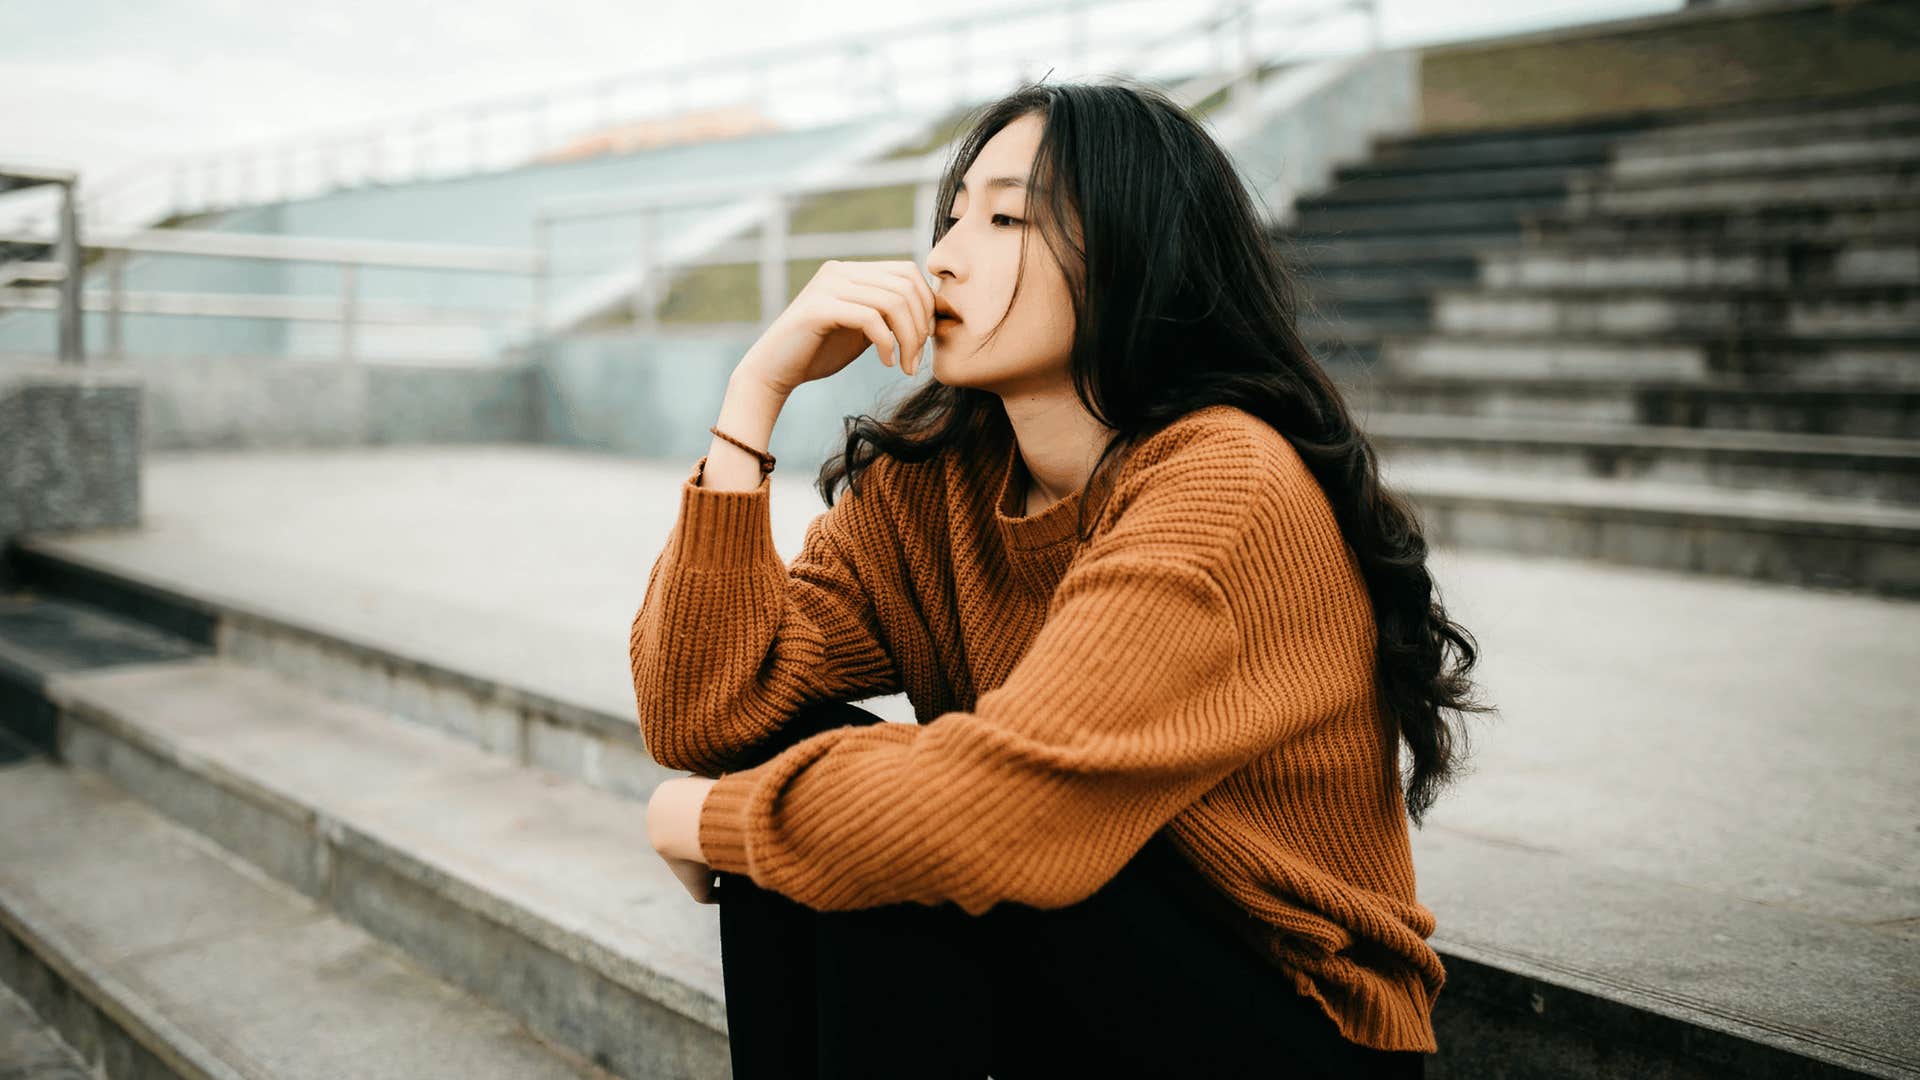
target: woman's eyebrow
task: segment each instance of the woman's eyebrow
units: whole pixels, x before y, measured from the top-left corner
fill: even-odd
[[[1024,178],[1012,176],[1000,176],[991,178],[986,183],[986,187],[990,189],[998,188],[1025,189],[1027,185]],[[967,190],[967,186],[964,180],[959,180],[956,192],[963,192]]]

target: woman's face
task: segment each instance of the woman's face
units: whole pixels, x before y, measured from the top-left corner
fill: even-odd
[[[939,320],[933,339],[933,374],[943,384],[968,386],[1003,394],[1054,387],[1065,379],[1074,329],[1071,302],[1065,277],[1050,248],[1029,217],[1029,206],[1037,212],[1042,200],[1023,189],[1044,127],[1041,117],[1030,114],[1008,124],[986,142],[964,176],[950,210],[950,229],[928,255],[927,272],[934,277],[934,290],[959,316],[958,321]],[[1016,275],[1023,275],[1017,300],[1009,311]],[[1000,322],[992,342],[982,340]]]

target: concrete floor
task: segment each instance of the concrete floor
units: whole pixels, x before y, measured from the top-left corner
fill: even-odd
[[[1471,720],[1472,769],[1413,836],[1422,898],[1438,915],[1437,945],[1546,977],[1573,980],[1730,1029],[1781,1031],[1888,1061],[1920,1061],[1920,871],[1920,604],[1576,562],[1440,550],[1433,563],[1444,601],[1482,644],[1481,684],[1501,714]],[[692,460],[644,461],[539,445],[151,454],[145,463],[141,530],[69,534],[71,549],[89,558],[620,715],[633,715],[625,637]],[[775,545],[790,558],[821,504],[808,469],[787,465],[774,482]],[[903,697],[864,703],[894,720],[912,720]]]

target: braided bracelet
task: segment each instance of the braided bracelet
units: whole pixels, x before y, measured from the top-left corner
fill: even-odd
[[[740,440],[719,430],[716,425],[709,429],[712,434],[756,456],[759,460],[763,477],[774,470],[775,465],[775,457],[771,454],[755,448]]]

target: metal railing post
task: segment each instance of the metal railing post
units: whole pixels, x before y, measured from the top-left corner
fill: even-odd
[[[643,210],[639,216],[636,231],[636,250],[638,261],[638,272],[634,302],[634,318],[637,325],[649,331],[658,327],[658,280],[665,265],[654,259],[656,214],[651,210]]]
[[[83,364],[85,359],[82,308],[82,286],[84,267],[79,231],[80,227],[77,203],[77,179],[61,182],[60,229],[57,245],[58,258],[64,267],[64,276],[60,286],[60,308],[58,330],[59,359],[62,363]]]
[[[125,256],[113,256],[108,258],[107,265],[109,303],[107,327],[107,355],[112,362],[119,363],[125,360],[124,331],[123,322],[124,318],[125,296],[124,280],[125,274]]]
[[[341,362],[351,364],[355,359],[358,315],[357,264],[343,261],[341,265],[342,274],[341,319]]]
[[[546,322],[546,309],[550,288],[549,278],[550,268],[549,255],[551,224],[543,214],[535,218],[532,237],[533,249],[533,263],[530,276],[531,286],[529,329],[530,344],[535,343],[544,333]]]
[[[783,192],[776,191],[769,195],[769,206],[763,227],[760,254],[759,283],[762,323],[770,323],[786,305],[788,286],[788,237],[790,222],[789,197]]]
[[[915,231],[914,255],[923,266],[932,246],[932,233],[938,193],[937,185],[930,181],[916,185],[915,190],[913,227]]]

